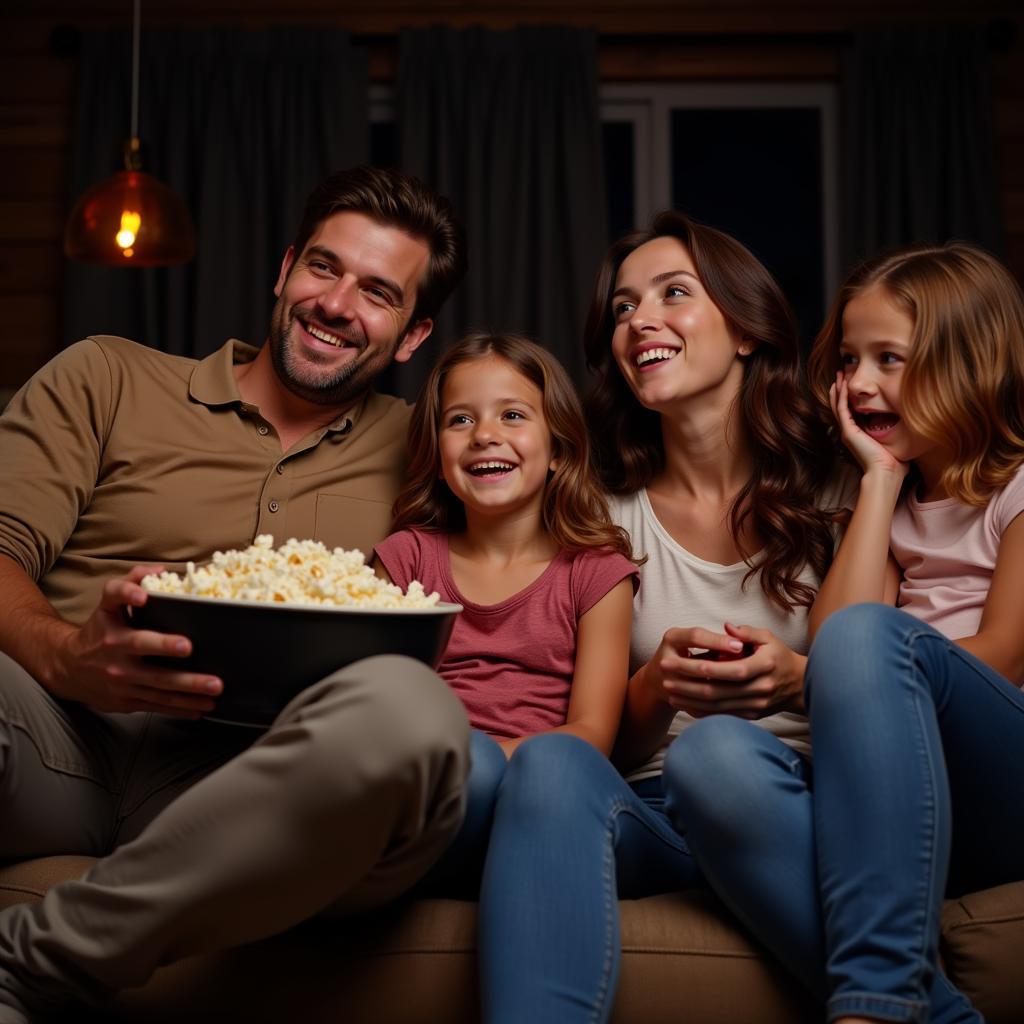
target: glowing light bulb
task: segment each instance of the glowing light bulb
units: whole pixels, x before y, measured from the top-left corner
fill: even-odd
[[[134,211],[124,210],[121,215],[120,229],[115,237],[115,241],[124,251],[124,255],[129,257],[133,254],[131,248],[135,241],[141,222],[140,214]]]

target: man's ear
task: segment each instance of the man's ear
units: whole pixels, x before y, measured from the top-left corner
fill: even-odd
[[[283,258],[277,282],[274,289],[274,293],[276,297],[280,297],[285,282],[294,262],[294,246],[289,246]]]
[[[407,330],[395,353],[394,361],[401,363],[408,361],[417,349],[426,339],[430,334],[433,328],[433,321],[429,318],[425,318],[411,325]]]

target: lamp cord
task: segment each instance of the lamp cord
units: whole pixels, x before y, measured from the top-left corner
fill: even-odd
[[[131,139],[138,138],[138,107],[139,73],[140,27],[140,12],[141,0],[134,0],[133,36],[132,53],[132,91],[131,114]]]

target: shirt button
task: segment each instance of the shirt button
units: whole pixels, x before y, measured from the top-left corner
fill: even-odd
[[[279,510],[280,506],[279,502],[276,500],[271,500],[268,505],[268,508],[271,513],[275,513]]]
[[[260,424],[257,429],[258,433],[263,436],[267,435],[269,432],[268,426],[264,424]]]

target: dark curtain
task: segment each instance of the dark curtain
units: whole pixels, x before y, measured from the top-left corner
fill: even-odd
[[[400,164],[451,199],[466,224],[470,267],[465,281],[442,314],[426,349],[392,375],[395,391],[414,396],[436,354],[460,334],[469,329],[511,330],[527,334],[553,351],[579,383],[584,377],[581,334],[597,266],[607,244],[595,33],[573,29],[530,27],[504,32],[434,28],[401,32],[396,97]]]
[[[368,74],[365,53],[352,47],[345,31],[302,28],[253,32],[234,30],[196,32],[157,30],[142,33],[139,130],[149,155],[145,168],[184,198],[196,223],[198,241],[195,261],[177,268],[127,269],[67,263],[65,345],[89,333],[117,333],[172,353],[202,357],[233,336],[258,344],[265,338],[280,261],[296,229],[306,194],[327,173],[368,159]],[[130,133],[130,38],[127,32],[84,32],[76,93],[72,164],[72,203],[88,187],[119,169],[123,141]]]
[[[842,78],[843,144],[843,253],[847,267],[881,249],[910,242],[934,243],[954,239],[973,241],[999,254],[1002,243],[989,49],[983,27],[959,24],[869,31],[859,35],[844,61]]]

